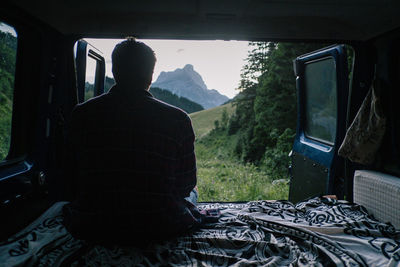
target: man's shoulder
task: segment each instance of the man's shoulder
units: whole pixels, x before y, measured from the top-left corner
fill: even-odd
[[[98,110],[99,105],[100,106],[108,103],[107,98],[108,98],[108,94],[106,93],[92,98],[82,103],[80,103],[75,106],[74,111],[76,113],[84,113],[88,111]]]
[[[73,112],[75,118],[79,120],[79,118],[83,119],[87,117],[91,117],[100,113],[109,113],[111,109],[115,108],[117,105],[125,107],[127,112],[132,112],[132,109],[142,110],[141,114],[151,118],[157,117],[157,121],[161,120],[170,123],[174,121],[178,123],[183,122],[190,122],[190,118],[186,112],[181,109],[169,104],[155,98],[149,93],[136,96],[130,101],[126,101],[120,97],[107,93],[99,96],[94,97],[83,103],[76,105]]]
[[[157,99],[153,97],[149,98],[150,105],[154,106],[159,113],[163,115],[163,116],[175,118],[177,120],[186,120],[190,119],[187,113],[181,109],[172,105]]]

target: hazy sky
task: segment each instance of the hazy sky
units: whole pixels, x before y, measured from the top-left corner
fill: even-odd
[[[140,40],[151,47],[156,52],[157,61],[152,81],[156,80],[161,71],[172,71],[178,68],[182,68],[187,64],[192,64],[194,68],[202,77],[205,83],[209,89],[216,89],[221,93],[231,98],[239,92],[236,89],[239,83],[241,70],[245,62],[248,50],[248,42],[238,41],[192,41],[170,40]],[[114,46],[122,40],[110,39],[84,39],[89,43],[103,52],[103,55],[106,60],[106,75],[112,77],[111,68],[111,54]]]

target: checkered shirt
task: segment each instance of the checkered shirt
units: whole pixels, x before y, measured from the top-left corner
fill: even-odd
[[[113,235],[143,235],[149,237],[168,236],[177,234],[193,227],[199,222],[197,208],[184,200],[196,185],[196,164],[194,150],[194,134],[190,119],[186,113],[179,109],[158,100],[145,90],[134,90],[128,94],[115,85],[109,92],[76,106],[72,114],[67,140],[69,175],[75,189],[75,201],[67,208],[66,219],[69,230],[84,237],[86,232],[97,234],[106,230]]]

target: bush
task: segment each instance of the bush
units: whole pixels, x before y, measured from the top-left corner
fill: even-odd
[[[293,130],[288,128],[280,135],[278,135],[277,130],[272,131],[270,135],[271,138],[276,140],[276,145],[272,148],[267,148],[263,158],[261,166],[266,172],[273,180],[284,179],[288,179],[288,167],[290,164],[290,159],[288,155],[291,150],[295,134]]]

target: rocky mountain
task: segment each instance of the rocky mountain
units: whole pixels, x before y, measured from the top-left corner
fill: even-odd
[[[184,68],[169,72],[161,72],[159,76],[156,81],[152,85],[152,87],[157,87],[168,90],[177,95],[186,98],[202,105],[206,109],[218,106],[224,103],[230,99],[227,96],[220,94],[217,90],[213,89],[208,89],[199,73],[195,71],[192,65],[188,64],[184,66]]]

